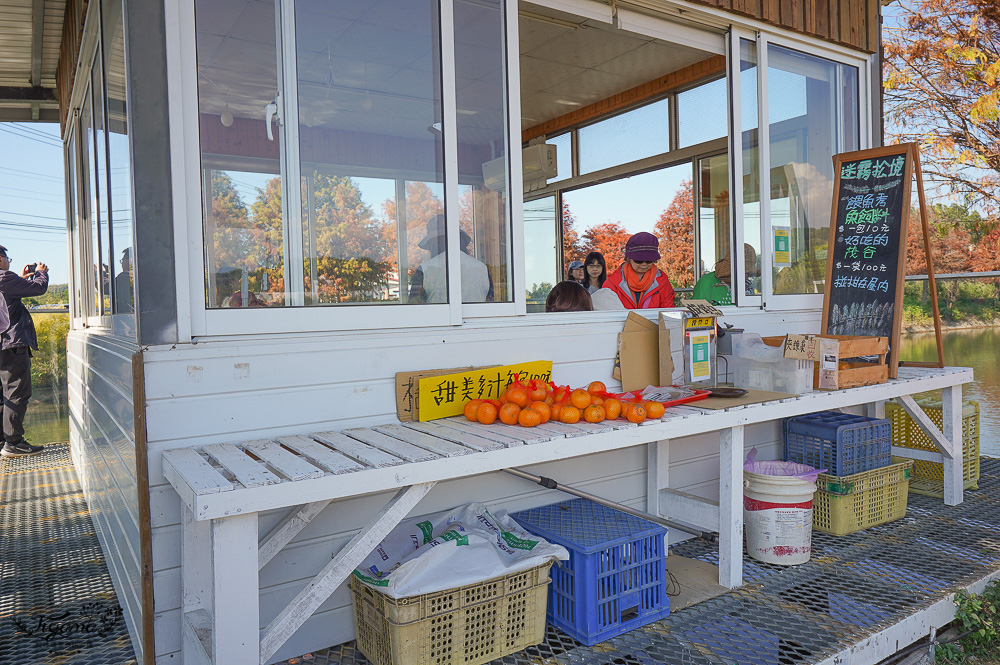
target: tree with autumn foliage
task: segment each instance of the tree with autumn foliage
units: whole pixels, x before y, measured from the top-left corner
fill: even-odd
[[[920,142],[922,167],[927,179],[942,186],[946,191],[967,197],[968,201],[989,213],[1000,212],[1000,40],[1000,4],[995,0],[900,0],[894,4],[898,9],[896,26],[885,28],[884,88],[889,137],[897,141]]]
[[[619,222],[608,222],[588,228],[583,235],[583,245],[590,248],[589,251],[596,251],[601,253],[604,257],[609,275],[624,262],[624,252],[626,244],[631,235]],[[583,251],[581,255],[581,260],[589,252]]]
[[[693,263],[694,259],[694,218],[692,180],[688,179],[682,182],[669,205],[661,214],[654,226],[654,233],[659,240],[659,249],[661,257],[657,264],[658,268],[666,274],[675,286],[689,287],[694,285]]]
[[[569,264],[574,260],[578,260],[583,261],[588,251],[582,242],[576,229],[575,230],[576,219],[570,210],[568,202],[563,201],[562,208],[562,230],[563,252],[563,276],[567,273]]]
[[[944,208],[934,207],[931,211],[928,222],[934,275],[967,272],[972,269],[972,246],[970,234],[962,224],[934,214],[937,211],[951,214],[954,218],[954,212]],[[928,274],[927,261],[922,226],[918,210],[911,210],[907,236],[905,268],[907,275]],[[938,285],[939,294],[943,299],[946,307],[953,303],[957,295],[957,280],[942,280]],[[924,282],[922,300],[926,302],[927,282]]]
[[[436,215],[444,212],[444,203],[426,182],[411,181],[406,183],[405,191],[406,231],[406,265],[410,276],[420,263],[430,257],[429,252],[419,247],[419,243],[425,238],[428,221]],[[387,260],[391,262],[394,270],[398,270],[398,250],[397,203],[395,197],[387,200],[382,204],[382,213],[384,221],[382,228],[382,235],[388,249]]]

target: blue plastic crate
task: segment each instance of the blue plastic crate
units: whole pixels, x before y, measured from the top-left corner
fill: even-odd
[[[669,614],[669,600],[666,594],[665,573],[665,540],[667,529],[656,524],[583,499],[576,499],[516,513],[511,516],[528,531],[567,548],[570,554],[569,562],[559,562],[552,568],[547,615],[549,622],[583,644],[592,645],[660,619]]]
[[[891,464],[891,424],[889,420],[868,418],[830,411],[825,411],[789,419],[784,422],[784,459],[808,465],[818,469],[827,469],[826,473],[837,476],[849,475],[880,468]]]

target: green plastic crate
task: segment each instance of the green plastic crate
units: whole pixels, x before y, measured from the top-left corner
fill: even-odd
[[[907,460],[884,467],[846,476],[819,474],[813,502],[813,530],[837,536],[846,535],[905,517],[913,460]]]

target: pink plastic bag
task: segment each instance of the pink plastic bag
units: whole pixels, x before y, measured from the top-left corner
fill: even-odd
[[[827,469],[818,470],[808,465],[790,461],[773,460],[765,461],[756,461],[757,450],[754,446],[746,457],[743,467],[745,471],[762,475],[792,477],[798,478],[814,483],[820,473],[825,473]]]

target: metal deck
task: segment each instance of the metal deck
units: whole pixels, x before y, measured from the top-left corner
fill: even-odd
[[[26,458],[0,458],[0,663],[52,665],[124,665],[135,662],[132,645],[85,499],[72,465],[69,444],[51,444],[41,454]]]
[[[911,495],[905,519],[841,538],[814,533],[812,562],[792,568],[768,565],[744,557],[745,586],[670,615],[667,619],[588,648],[550,627],[544,644],[495,661],[507,665],[537,664],[692,665],[779,665],[827,663],[859,644],[876,644],[881,634],[881,654],[868,659],[863,650],[845,663],[874,662],[907,643],[886,644],[909,621],[917,638],[921,633],[918,618],[938,607],[937,619],[950,592],[1000,574],[1000,460],[983,459],[978,490],[968,490],[964,504],[946,508],[940,499]],[[135,661],[131,645],[87,508],[75,476],[67,445],[52,445],[44,454],[28,459],[2,459],[0,467],[0,663],[120,665]],[[364,665],[368,663],[351,642],[282,663],[325,665]],[[695,540],[673,547],[670,552],[715,563],[716,550]]]

